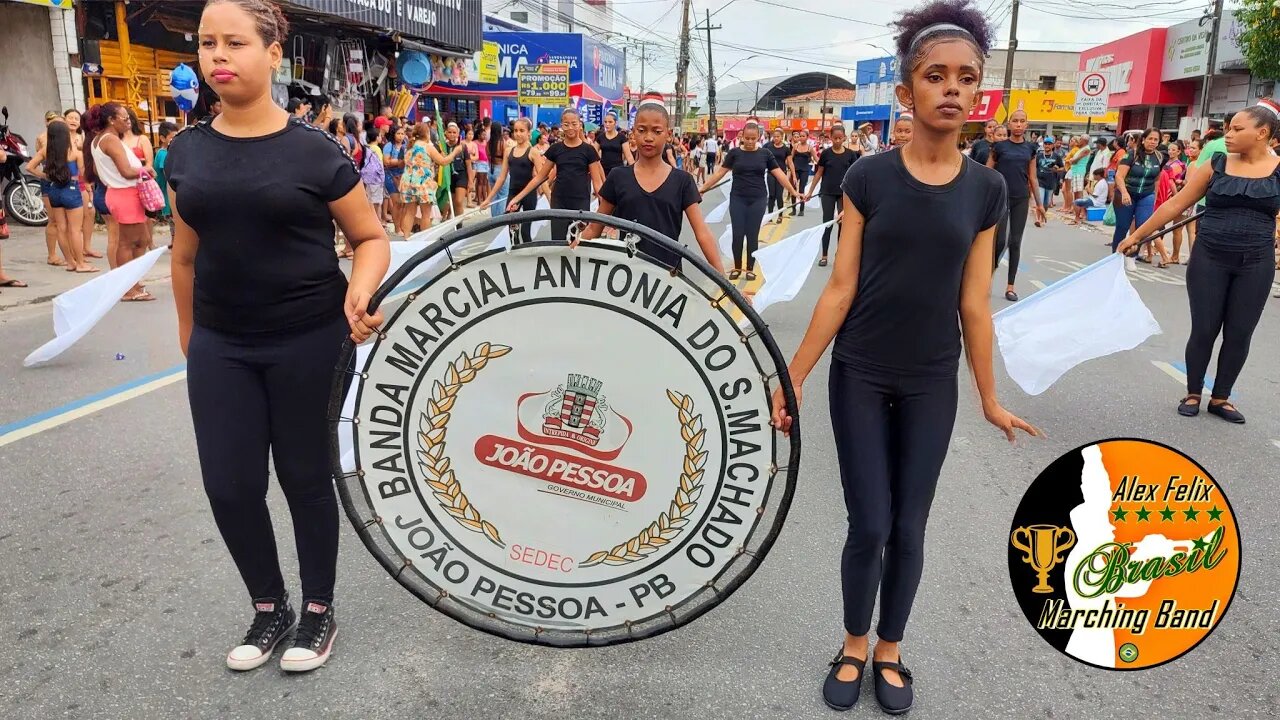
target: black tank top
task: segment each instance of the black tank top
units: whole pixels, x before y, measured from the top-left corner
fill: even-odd
[[[517,155],[518,148],[513,148],[507,155],[508,174],[510,179],[510,186],[513,192],[517,193],[525,188],[533,178],[534,172],[534,164],[529,155],[533,149],[531,145],[522,156]]]
[[[624,162],[623,145],[629,141],[626,133],[619,131],[613,139],[608,138],[604,130],[600,130],[597,135],[597,143],[600,147],[601,157],[601,163],[606,175],[614,168],[622,166]]]
[[[807,153],[795,152],[792,159],[797,173],[809,173],[811,168],[811,164],[813,157],[811,152]]]

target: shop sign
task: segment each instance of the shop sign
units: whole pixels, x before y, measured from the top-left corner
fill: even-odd
[[[587,35],[582,35],[582,78],[587,88],[604,100],[617,100],[623,97],[625,73],[625,57],[622,52],[610,46],[606,45]]]
[[[1083,123],[1090,118],[1095,123],[1114,124],[1119,122],[1118,112],[1114,111],[1088,118],[1075,115],[1076,95],[1075,91],[1013,90],[1010,94],[1010,107],[1014,110],[1022,110],[1027,113],[1029,123]],[[999,115],[997,119],[1004,120]]]
[[[291,0],[292,4],[354,22],[455,48],[463,48],[469,51],[480,48],[482,40],[482,4],[473,0]]]
[[[981,94],[971,111],[968,118],[968,122],[979,122],[984,123],[995,118],[996,114],[1002,108],[1003,90],[983,90]]]
[[[1110,90],[1109,106],[1116,108],[1155,104],[1183,104],[1189,85],[1185,83],[1164,84],[1160,81],[1165,49],[1166,28],[1154,28],[1085,51],[1080,54],[1079,71],[1088,72],[1109,72]]]
[[[1204,76],[1207,69],[1210,30],[1197,19],[1182,23],[1171,27],[1167,30],[1161,76],[1161,81],[1172,81]]]
[[[1236,16],[1236,12],[1240,6],[1236,0],[1227,0],[1224,6],[1223,14],[1219,23],[1219,30],[1216,55],[1217,71],[1243,69],[1247,67],[1239,43],[1239,37],[1245,28]]]
[[[1087,117],[1107,114],[1110,91],[1110,77],[1108,72],[1080,72],[1077,85],[1074,114],[1080,117]]]
[[[16,0],[19,2],[67,10],[73,9],[73,0]]]
[[[569,104],[570,92],[570,74],[568,65],[556,64],[520,65],[517,80],[517,88],[518,104],[523,105],[554,106],[565,106]]]

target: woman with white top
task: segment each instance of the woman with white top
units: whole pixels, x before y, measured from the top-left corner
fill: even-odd
[[[144,171],[143,162],[124,145],[124,137],[131,129],[131,119],[125,107],[114,102],[103,105],[102,113],[105,130],[93,140],[91,150],[98,179],[106,186],[106,204],[119,226],[119,238],[116,249],[116,267],[142,256],[149,243],[147,236],[147,218],[136,186]],[[150,301],[156,299],[141,284],[137,284],[122,296],[124,301]]]

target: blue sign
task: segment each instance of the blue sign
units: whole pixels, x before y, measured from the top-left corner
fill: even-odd
[[[878,107],[893,103],[892,93],[897,79],[897,61],[893,56],[857,61],[855,79],[857,87],[855,98],[855,107]],[[881,119],[888,119],[887,113]]]
[[[869,106],[847,106],[841,109],[841,119],[849,121],[865,121],[888,120],[892,117],[892,106],[888,105],[873,105]]]
[[[625,73],[625,59],[624,54],[614,48],[599,42],[591,36],[582,35],[582,59],[583,63],[582,78],[589,92],[585,94],[591,97],[591,92],[603,100],[617,100],[622,98]]]

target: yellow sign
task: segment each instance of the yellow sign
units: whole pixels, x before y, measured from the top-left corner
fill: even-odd
[[[496,84],[498,80],[499,43],[491,41],[484,41],[481,51],[477,55],[476,62],[477,66],[478,82],[486,84]]]
[[[1007,108],[1002,106],[997,112],[996,121],[1003,123],[1007,118],[1007,112],[1020,109],[1027,113],[1029,122],[1040,123],[1085,124],[1090,118],[1094,123],[1107,124],[1117,124],[1119,120],[1118,111],[1110,111],[1106,115],[1087,118],[1074,115],[1075,91],[1021,90],[1016,89],[1011,91]]]

